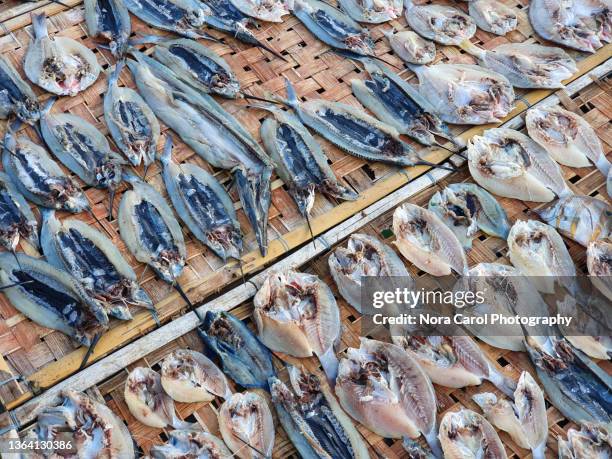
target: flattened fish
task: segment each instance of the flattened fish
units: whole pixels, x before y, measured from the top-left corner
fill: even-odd
[[[485,458],[490,459],[508,459],[504,447],[496,431],[484,417],[470,410],[462,409],[457,412],[447,412],[441,421],[439,437],[445,459]]]
[[[111,53],[118,59],[125,54],[128,46],[128,42],[131,32],[131,23],[128,10],[122,0],[84,0],[85,14],[85,18],[88,32],[91,37],[102,37],[108,40]]]
[[[150,448],[150,457],[153,459],[181,459],[190,458],[203,459],[207,458],[224,459],[232,459],[232,453],[221,439],[207,432],[192,430],[173,430],[167,433],[169,438],[167,443],[163,445],[156,445]]]
[[[40,106],[37,97],[29,85],[24,81],[6,56],[0,56],[0,119],[7,119],[12,113],[20,120],[29,124],[34,124],[40,117]]]
[[[339,0],[339,5],[350,17],[359,22],[366,23],[378,24],[399,18],[402,12],[403,6],[402,0]]]
[[[464,40],[470,39],[476,33],[476,25],[471,18],[459,10],[451,6],[430,4],[421,4],[417,5],[411,0],[404,0],[405,12],[405,17],[410,27],[423,37],[444,45],[457,45]]]
[[[516,29],[518,25],[518,19],[514,9],[497,0],[474,0],[469,2],[469,15],[475,22],[478,27],[487,32],[502,36]]]
[[[387,38],[392,49],[402,60],[408,63],[421,65],[431,63],[435,59],[436,51],[435,43],[424,39],[414,32],[409,30],[394,33],[394,31],[383,32]]]
[[[559,459],[605,459],[610,457],[610,452],[612,449],[612,434],[610,431],[610,426],[603,423],[598,423],[584,422],[580,424],[580,431],[573,428],[568,429],[567,434],[567,440],[563,440],[561,436],[558,437],[558,441]]]
[[[73,96],[92,85],[97,79],[101,69],[93,52],[79,42],[67,37],[57,36],[50,38],[47,32],[46,15],[42,14],[32,14],[32,23],[35,39],[30,44],[26,52],[24,63],[24,70],[28,78],[34,83],[49,92],[59,95],[68,95]]]
[[[606,297],[612,301],[612,242],[608,239],[601,239],[592,242],[588,245],[587,252],[587,268],[592,282]]]
[[[484,131],[483,136],[474,136],[468,143],[468,163],[470,172],[477,183],[487,190],[500,196],[535,202],[550,202],[557,196],[564,196],[571,193],[564,179],[560,168],[544,150],[527,136],[515,130],[502,128],[495,128]]]
[[[282,17],[290,13],[289,2],[285,0],[231,0],[231,3],[239,10],[246,15],[263,21],[279,23],[283,21]]]
[[[8,175],[0,171],[0,246],[14,253],[21,238],[28,241],[35,248],[39,248],[38,229],[38,224],[36,219],[24,197],[18,190]]]
[[[434,276],[443,276],[451,274],[451,270],[462,275],[467,269],[467,261],[464,249],[457,237],[445,223],[435,214],[428,210],[410,203],[406,203],[395,209],[393,217],[393,231],[397,238],[394,242],[401,254],[418,268]]]

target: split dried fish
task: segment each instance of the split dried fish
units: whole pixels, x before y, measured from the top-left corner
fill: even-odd
[[[160,135],[160,125],[153,112],[139,94],[130,88],[118,86],[119,77],[124,65],[123,61],[117,63],[115,69],[108,77],[108,88],[104,97],[104,117],[110,133],[115,143],[133,166],[138,166],[142,163],[146,170],[155,159],[157,146]]]
[[[62,441],[71,443],[73,454],[61,449],[46,449],[45,454],[28,454],[28,457],[42,458],[47,457],[64,457],[68,454],[73,457],[102,458],[134,458],[135,454],[132,438],[125,424],[110,408],[94,400],[83,393],[69,390],[61,392],[59,405],[44,407],[37,417],[37,423],[32,435],[25,439],[42,442],[49,445],[53,445]]]
[[[211,97],[195,90],[180,81],[170,69],[141,53],[134,53],[139,62],[129,60],[128,65],[134,75],[139,91],[152,109],[163,122],[177,133],[186,144],[213,166],[232,171],[239,196],[246,214],[255,232],[260,251],[265,255],[267,248],[267,225],[270,200],[270,185],[272,170],[271,161],[252,137],[237,120],[228,113]]]
[[[564,88],[562,81],[569,78],[578,70],[574,59],[563,50],[559,48],[535,44],[519,43],[509,43],[500,45],[490,50],[481,49],[470,42],[466,41],[460,44],[461,48],[478,58],[480,65],[493,70],[505,76],[514,87],[521,88]]]
[[[610,426],[602,423],[596,423],[584,422],[580,424],[580,431],[573,428],[568,429],[567,434],[567,440],[563,440],[561,436],[558,437],[558,441],[559,459],[605,459],[610,457],[610,452],[612,449],[612,434],[610,431]]]
[[[57,36],[50,38],[47,32],[46,15],[42,14],[32,14],[32,25],[35,38],[30,44],[26,52],[24,62],[24,70],[28,78],[34,83],[47,91],[57,95],[68,95],[73,96],[91,86],[97,79],[101,69],[93,52],[79,42],[67,37]]]
[[[612,206],[606,201],[589,196],[577,195],[572,195],[560,199],[545,208],[538,210],[538,215],[548,224],[555,227],[563,235],[587,247],[591,241],[612,237]]]
[[[196,351],[185,349],[177,349],[165,358],[161,365],[161,384],[165,392],[176,401],[185,403],[206,402],[211,401],[216,397],[229,398],[231,394],[226,378],[219,368],[209,359],[204,355]]]
[[[471,183],[456,183],[449,185],[434,195],[429,201],[428,209],[438,215],[455,234],[465,249],[470,249],[476,233],[480,230],[489,235],[501,238],[505,240],[510,229],[510,224],[506,212],[493,196],[481,187]]]
[[[526,342],[529,356],[536,368],[538,376],[551,403],[567,418],[577,423],[582,422],[595,422],[610,423],[612,410],[612,381],[610,375],[593,362],[581,352],[575,349],[564,338],[540,337],[527,337]]]
[[[446,5],[424,4],[417,5],[411,0],[404,0],[405,12],[405,17],[410,27],[416,32],[423,37],[444,45],[457,45],[464,40],[470,39],[476,33],[476,25],[473,19],[456,8]]]
[[[10,62],[5,56],[0,56],[0,119],[6,119],[12,114],[25,123],[32,124],[36,123],[40,117],[40,106],[37,97],[29,85],[21,77]]]
[[[122,0],[84,0],[85,14],[85,18],[88,32],[91,37],[102,37],[108,40],[111,53],[118,59],[125,54],[128,46],[128,42],[131,32],[131,23],[128,10]]]
[[[451,274],[451,270],[461,275],[466,271],[468,266],[465,252],[458,238],[451,230],[435,213],[413,204],[406,203],[395,209],[393,217],[393,231],[397,238],[394,242],[401,254],[418,268],[434,276],[443,276]]]
[[[408,65],[416,74],[419,80],[418,90],[423,97],[429,101],[435,112],[444,121],[455,124],[483,124],[499,122],[503,118],[511,111],[515,97],[512,86],[506,77],[496,72],[475,65],[457,64],[438,64],[430,66],[416,66]]]
[[[36,219],[24,197],[18,190],[8,175],[0,171],[0,245],[9,251],[14,253],[21,238],[27,241],[35,248],[39,248],[38,229],[38,224]]]
[[[485,458],[490,459],[508,459],[504,447],[496,431],[484,417],[470,410],[462,409],[457,412],[447,412],[441,422],[439,436],[445,459]]]
[[[211,249],[214,253],[225,261],[229,258],[240,259],[240,254],[242,250],[242,239],[239,225],[232,200],[223,187],[213,176],[197,165],[188,163],[180,164],[174,163],[171,156],[172,148],[172,141],[169,135],[161,159],[163,167],[163,176],[165,185],[176,212],[195,237]]]
[[[436,398],[431,382],[415,360],[399,346],[369,339],[361,338],[360,349],[348,348],[346,358],[341,359],[336,388],[336,394],[344,410],[356,420],[380,436],[387,438],[408,437],[414,439],[422,434],[436,455],[441,456],[436,436]]]
[[[366,23],[378,24],[392,20],[401,17],[403,6],[402,0],[339,0],[340,8],[356,21]]]
[[[223,403],[218,413],[219,428],[226,444],[239,459],[271,459],[272,451],[274,445],[275,433],[272,415],[266,399],[258,393],[251,391],[237,393]]]
[[[482,351],[476,342],[468,336],[424,336],[405,335],[401,336],[392,336],[393,342],[404,349],[418,362],[420,366],[434,383],[446,387],[457,388],[480,385],[485,380],[489,380],[506,394],[511,396],[514,392],[516,385],[512,380],[506,377],[497,369],[495,365]]]
[[[396,253],[389,247],[376,238],[366,234],[355,233],[349,237],[346,248],[340,246],[333,251],[328,260],[330,272],[342,296],[349,304],[360,312],[364,313],[361,300],[362,278],[366,276],[381,277],[397,276],[407,279],[411,277],[404,264]]]
[[[44,255],[50,264],[69,273],[80,282],[85,290],[102,305],[108,314],[121,320],[129,320],[133,318],[128,306],[131,305],[148,309],[156,318],[156,312],[152,300],[138,284],[135,272],[123,257],[114,242],[90,225],[76,219],[68,219],[58,220],[54,210],[46,209],[42,211],[43,221],[41,232],[41,244]]]
[[[414,32],[410,30],[402,31],[395,33],[393,31],[383,32],[387,38],[392,49],[402,60],[408,63],[421,65],[431,63],[435,59],[436,51],[435,43],[424,39]]]
[[[286,15],[290,14],[290,7],[291,1],[281,0],[231,0],[231,3],[239,10],[246,15],[263,21],[279,23],[283,21],[282,17]]]
[[[280,352],[301,358],[310,357],[314,354],[318,357],[328,378],[332,381],[336,379],[338,362],[334,350],[334,344],[340,339],[341,327],[339,310],[332,292],[328,286],[315,275],[288,270],[269,274],[253,299],[254,309],[254,316],[260,339],[264,345],[273,351]]]
[[[150,457],[153,459],[184,459],[188,458],[203,459],[209,458],[222,459],[232,459],[232,453],[221,439],[207,432],[191,430],[173,430],[168,433],[169,438],[167,443],[163,445],[156,445],[150,448]]]
[[[591,277],[591,281],[595,287],[603,293],[608,299],[612,300],[612,242],[609,240],[601,239],[592,242],[588,245],[587,252],[587,266],[588,272]]]
[[[469,15],[475,22],[478,27],[487,32],[502,36],[516,29],[518,25],[518,19],[514,9],[497,0],[474,0],[469,2]]]
[[[407,459],[437,459],[433,454],[430,449],[425,447],[415,440],[405,437],[402,443],[403,448],[408,454]]]
[[[563,177],[562,171],[545,150],[525,135],[515,130],[502,128],[495,128],[484,131],[483,136],[474,136],[468,143],[468,165],[472,176],[479,185],[491,192],[500,196],[535,202],[548,202],[559,196],[564,196],[571,193]]]
[[[128,190],[123,194],[119,209],[118,220],[121,236],[129,250],[139,262],[148,264],[161,279],[170,284],[174,285],[181,274],[186,260],[186,250],[182,230],[171,209],[159,192],[133,174],[126,174],[124,178],[132,185],[132,190]]]
[[[486,418],[499,429],[508,433],[514,442],[522,448],[531,450],[534,459],[541,459],[545,458],[546,441],[548,436],[548,424],[546,408],[543,392],[529,373],[523,371],[513,396],[514,404],[504,399],[498,399],[494,393],[482,393],[476,394],[472,398],[481,408]]]
[[[60,331],[74,339],[83,345],[88,346],[108,327],[108,317],[101,305],[86,292],[79,282],[67,273],[41,260],[20,253],[16,254],[0,253],[0,286],[4,287],[3,292],[14,307],[31,320],[44,327]]]
[[[75,213],[88,209],[89,205],[87,198],[76,182],[65,174],[61,167],[54,161],[44,148],[32,142],[25,137],[17,137],[9,130],[5,136],[2,162],[4,170],[18,189],[26,199],[40,206],[45,207],[64,210]]]
[[[246,388],[261,388],[268,389],[268,379],[276,376],[272,361],[272,356],[270,352],[241,320],[229,313],[220,311],[207,311],[201,327],[198,330],[208,350],[214,353],[221,360],[224,373],[237,383]]]

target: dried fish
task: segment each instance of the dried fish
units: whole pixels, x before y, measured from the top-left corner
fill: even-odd
[[[223,403],[218,413],[219,428],[226,444],[239,459],[268,459],[272,457],[272,449],[274,444],[275,434],[273,419],[266,399],[257,393],[252,391],[237,393]]]
[[[511,111],[515,97],[512,86],[506,77],[496,72],[475,65],[457,64],[439,64],[430,66],[416,66],[408,65],[416,74],[419,80],[418,90],[423,97],[429,101],[435,112],[444,121],[455,124],[482,124],[498,122]]]
[[[502,128],[494,128],[485,131],[483,136],[474,136],[468,143],[468,165],[472,176],[479,185],[491,192],[504,197],[537,202],[549,202],[557,196],[564,196],[571,193],[564,179],[560,168],[544,150],[527,136],[515,130]]]
[[[563,440],[561,436],[558,437],[558,441],[559,459],[604,459],[610,457],[610,452],[612,449],[612,434],[610,431],[610,426],[603,423],[598,423],[584,422],[580,424],[580,431],[573,428],[568,429],[567,434],[567,440]]]
[[[43,148],[24,137],[16,137],[9,128],[5,136],[2,162],[4,170],[18,189],[26,199],[40,206],[45,207],[64,210],[75,213],[80,212],[89,208],[89,204],[85,195],[74,180],[64,174],[62,169]]]
[[[485,458],[490,459],[508,459],[504,447],[495,430],[484,417],[470,410],[462,409],[457,412],[447,412],[441,422],[439,436],[445,459]]]
[[[361,300],[361,293],[363,277],[367,276],[380,277],[396,276],[410,279],[410,274],[401,260],[393,250],[376,238],[366,234],[355,233],[349,237],[346,248],[340,246],[333,251],[328,260],[330,272],[342,296],[349,304],[360,312],[364,313]]]
[[[595,287],[603,293],[608,299],[612,300],[612,242],[608,239],[601,239],[592,242],[588,245],[587,252],[587,266],[588,272],[591,277],[591,281]]]
[[[423,37],[444,45],[457,45],[464,40],[471,38],[476,33],[476,25],[471,18],[456,8],[446,5],[424,4],[417,5],[411,0],[404,0],[405,12],[405,16],[409,26],[416,32]]]
[[[562,81],[571,77],[577,70],[575,61],[564,50],[554,47],[523,43],[509,43],[500,45],[490,50],[481,49],[470,42],[466,41],[460,44],[461,48],[478,58],[480,65],[493,70],[505,76],[514,87],[521,88],[564,88]]]
[[[401,254],[418,268],[434,276],[443,276],[451,274],[451,270],[462,275],[467,269],[467,261],[464,249],[457,237],[445,223],[435,214],[431,211],[410,203],[406,203],[396,209],[393,216],[393,231],[397,238],[394,242]]]
[[[125,174],[124,179],[132,185],[132,190],[128,190],[123,194],[119,209],[118,220],[121,237],[137,260],[150,266],[162,280],[171,284],[175,284],[184,267],[186,259],[186,248],[181,228],[172,211],[162,196],[151,186],[132,174]]]
[[[226,378],[219,368],[209,359],[201,353],[186,349],[177,349],[165,358],[161,365],[161,384],[165,392],[176,401],[185,403],[204,402],[212,401],[215,397],[229,398],[231,394]]]
[[[478,27],[487,32],[502,36],[516,29],[518,25],[518,19],[514,9],[497,0],[474,0],[469,2],[469,15],[475,22]]]
[[[118,80],[124,65],[123,61],[117,63],[115,69],[108,77],[108,88],[104,98],[104,117],[110,133],[115,143],[133,166],[138,166],[142,163],[146,169],[155,159],[157,145],[160,135],[160,125],[153,112],[139,94],[130,88],[118,86]]]
[[[128,10],[122,0],[84,0],[85,14],[85,18],[88,32],[91,37],[102,37],[108,40],[111,53],[118,59],[125,54],[128,46],[128,42],[131,32],[131,23]]]
[[[495,365],[482,351],[476,342],[468,336],[424,336],[404,335],[402,336],[392,336],[393,342],[407,351],[419,364],[433,383],[446,387],[457,388],[480,385],[485,380],[489,380],[506,394],[512,396],[517,385],[512,380],[506,377],[497,369]]]
[[[338,362],[334,350],[334,344],[340,337],[341,327],[339,310],[334,297],[329,287],[315,275],[288,270],[269,274],[253,299],[255,320],[260,340],[272,351],[281,352],[297,357],[309,357],[314,354],[319,358],[327,376],[332,381],[336,379]]]
[[[392,49],[402,60],[408,63],[421,65],[431,63],[435,59],[436,51],[435,43],[424,39],[414,32],[410,30],[402,31],[396,33],[392,30],[383,33],[387,38]]]
[[[537,210],[538,215],[547,223],[555,227],[563,235],[587,247],[591,241],[612,237],[612,206],[606,201],[589,196],[577,195],[572,195],[560,199],[545,208]]]
[[[32,24],[35,37],[26,51],[24,63],[24,70],[28,78],[34,83],[49,92],[59,95],[68,95],[73,96],[91,86],[97,79],[101,69],[93,52],[79,42],[67,37],[57,36],[50,38],[47,32],[46,15],[42,14],[32,14]]]
[[[537,336],[527,338],[526,343],[529,356],[536,368],[538,376],[551,403],[567,418],[577,423],[584,421],[610,423],[612,410],[612,381],[610,376],[581,352],[575,349],[563,338]]]
[[[163,445],[156,445],[150,448],[150,457],[153,459],[184,459],[188,458],[203,459],[209,458],[222,459],[232,459],[232,453],[221,439],[207,432],[192,430],[173,430],[168,433],[169,438],[167,443]]]
[[[479,229],[489,235],[506,239],[511,228],[505,211],[493,196],[483,189],[473,183],[456,183],[449,185],[434,195],[429,201],[428,208],[439,216],[455,234],[464,248],[471,249],[472,241]]]
[[[437,459],[433,454],[429,448],[423,447],[418,441],[405,437],[403,440],[402,445],[404,449],[408,454],[407,459]]]
[[[35,248],[39,248],[38,229],[38,224],[36,219],[24,197],[18,190],[8,175],[0,171],[0,246],[14,253],[21,238],[27,241]]]
[[[37,97],[31,88],[21,77],[10,62],[6,56],[0,56],[0,119],[7,119],[12,113],[20,120],[29,124],[34,124],[40,117],[40,106]]]
[[[210,248],[213,252],[225,261],[229,257],[239,259],[242,248],[242,242],[240,228],[234,208],[233,202],[223,187],[213,176],[197,165],[188,163],[180,164],[174,163],[171,157],[172,145],[169,135],[161,158],[165,185],[176,212],[195,237]]]
[[[43,221],[41,232],[41,245],[45,256],[50,264],[69,273],[82,284],[87,293],[98,301],[109,315],[124,320],[132,319],[128,304],[148,309],[156,318],[156,312],[152,300],[138,284],[135,272],[123,257],[114,243],[99,231],[82,221],[75,219],[65,219],[61,221],[56,218],[54,210],[46,209],[42,211]]]
[[[119,458],[131,458],[135,457],[133,441],[125,424],[110,408],[94,400],[83,393],[69,390],[61,392],[60,405],[44,407],[38,415],[37,422],[33,436],[25,437],[49,446],[45,450],[44,454],[28,454],[28,457],[40,458],[48,457]],[[71,444],[70,451],[60,448],[60,442]],[[53,445],[57,445],[55,451]]]
[[[232,4],[245,15],[268,22],[275,22],[279,23],[283,21],[282,17],[286,15],[290,14],[290,5],[292,2],[285,0],[231,0]]]
[[[380,436],[390,438],[409,437],[413,439],[418,438],[422,433],[435,454],[441,457],[436,436],[436,398],[431,382],[415,360],[399,346],[369,339],[361,338],[360,349],[348,348],[346,358],[341,359],[336,388],[336,394],[344,410],[356,420]]]
[[[339,0],[340,8],[356,21],[366,23],[378,24],[392,20],[401,17],[403,6],[402,0]]]
[[[523,370],[513,396],[514,404],[504,399],[498,399],[494,393],[482,393],[476,394],[472,398],[481,408],[486,418],[499,429],[508,433],[514,442],[522,448],[531,450],[534,459],[545,459],[545,450],[548,433],[548,422],[545,402],[543,392],[530,374]]]
[[[574,0],[574,6],[573,11],[590,29],[596,33],[601,42],[610,43],[612,40],[612,12],[610,4],[607,0]]]
[[[276,376],[272,361],[272,357],[270,352],[241,320],[229,313],[220,311],[207,311],[201,327],[198,330],[207,348],[219,358],[222,363],[223,371],[237,383],[246,388],[268,388],[268,379]]]
[[[4,287],[3,292],[14,307],[27,317],[41,326],[57,330],[71,337],[83,345],[88,346],[96,341],[98,336],[108,328],[108,317],[100,304],[88,295],[79,282],[67,273],[54,267],[46,262],[20,253],[16,254],[0,253],[0,286]]]

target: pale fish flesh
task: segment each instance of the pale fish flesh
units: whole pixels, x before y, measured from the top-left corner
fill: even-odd
[[[6,119],[13,113],[19,120],[33,125],[40,118],[40,106],[37,97],[29,85],[24,81],[6,56],[0,56],[0,119]]]
[[[495,427],[508,433],[514,442],[522,448],[532,450],[533,459],[544,459],[547,436],[548,424],[546,408],[543,392],[529,373],[523,371],[513,396],[514,404],[504,399],[498,399],[494,393],[482,393],[476,394],[472,398],[481,408],[485,416]]]
[[[484,458],[489,459],[508,459],[504,447],[496,431],[484,417],[470,410],[462,409],[457,412],[448,412],[441,421],[439,437],[444,454],[445,459]]]
[[[404,0],[405,12],[405,16],[409,26],[420,35],[423,37],[444,45],[457,45],[464,40],[470,39],[476,33],[476,25],[472,18],[452,6],[443,5],[427,4],[415,5],[412,0]]]
[[[434,42],[424,39],[414,32],[410,30],[396,32],[392,31],[384,32],[394,53],[398,55],[404,62],[421,65],[431,63],[435,59],[436,51],[436,47]]]
[[[612,41],[612,9],[609,0],[575,0],[574,5],[574,11],[589,28],[594,31],[602,42],[609,43]]]
[[[18,190],[8,175],[0,171],[0,246],[14,253],[21,238],[29,242],[34,248],[38,248],[39,244],[38,233],[38,224],[36,219],[24,197]]]
[[[219,427],[223,439],[235,456],[241,459],[268,459],[272,457],[272,450],[274,445],[275,433],[272,415],[266,399],[254,391],[247,391],[234,394],[221,405],[218,415]]]
[[[598,423],[584,422],[580,424],[580,430],[572,428],[568,429],[567,434],[567,441],[560,436],[558,438],[559,459],[608,459],[612,450],[612,434],[610,430],[610,426],[603,423]]]
[[[131,32],[131,23],[128,10],[122,0],[84,0],[85,14],[85,18],[88,32],[91,37],[102,37],[108,40],[111,53],[117,58],[123,56],[128,46],[128,42]]]
[[[505,240],[510,229],[510,224],[506,212],[493,196],[481,187],[471,183],[457,183],[449,185],[442,190],[433,195],[428,204],[428,208],[439,216],[455,234],[465,249],[472,248],[472,241],[479,229],[489,235],[501,238]]]
[[[475,65],[457,64],[438,64],[430,66],[409,66],[416,74],[419,80],[418,90],[424,98],[428,100],[442,120],[454,124],[482,124],[498,122],[507,115],[512,109],[515,96],[512,86],[506,77],[496,72]]]
[[[453,271],[462,275],[467,269],[467,260],[464,249],[457,237],[445,223],[434,213],[428,210],[410,203],[405,203],[396,209],[393,216],[393,230],[396,238],[394,242],[401,254],[418,268],[434,276],[442,276],[449,275]]]
[[[469,15],[474,20],[478,27],[487,32],[502,36],[516,29],[518,25],[518,18],[514,9],[497,0],[474,0],[469,2]]]
[[[24,69],[27,76],[32,82],[49,92],[59,95],[68,95],[73,96],[92,85],[98,78],[101,68],[97,61],[94,53],[82,44],[68,37],[57,36],[50,38],[47,32],[46,15],[42,14],[32,14],[32,23],[35,38],[30,44],[26,52],[24,63]]]
[[[403,6],[402,0],[339,0],[339,4],[343,11],[344,11],[356,21],[366,23],[378,24],[399,18],[402,12]]]
[[[264,281],[254,298],[254,316],[260,339],[271,350],[302,358],[317,355],[329,379],[336,380],[338,362],[334,350],[334,345],[340,337],[341,330],[340,313],[334,297],[329,287],[315,275],[288,270],[280,272],[272,272]]]
[[[574,59],[561,48],[523,43],[509,43],[500,45],[490,50],[477,47],[468,41],[460,44],[461,48],[478,58],[480,64],[505,76],[514,87],[521,88],[564,88],[562,81],[568,79],[578,70]]]
[[[553,107],[535,107],[528,110],[525,120],[529,136],[547,151],[557,163],[573,167],[588,167],[594,164],[606,177],[611,169],[610,161],[605,156],[601,142],[592,126],[583,117],[557,106]]]
[[[573,195],[560,199],[543,209],[537,211],[538,215],[547,223],[558,229],[560,233],[586,247],[589,243],[598,239],[604,239],[612,236],[612,206],[604,200],[582,195]]]
[[[572,194],[563,178],[562,170],[552,159],[545,150],[527,136],[515,130],[502,128],[494,128],[485,131],[483,136],[474,136],[468,143],[468,165],[472,176],[478,184],[492,193],[505,197],[536,202],[550,202],[556,197]]]
[[[369,339],[361,338],[360,349],[348,348],[346,357],[341,360],[336,386],[336,394],[344,410],[356,420],[380,436],[387,438],[409,437],[413,439],[417,438],[422,434],[435,453],[439,453],[439,446],[436,437],[436,399],[433,387],[428,377],[415,360],[399,346]]]
[[[349,237],[346,247],[337,247],[329,257],[328,261],[330,272],[342,296],[349,304],[360,312],[364,312],[361,300],[362,278],[366,276],[381,277],[395,276],[410,279],[410,274],[397,254],[388,246],[375,237],[366,234],[356,233]]]
[[[283,16],[288,15],[290,11],[291,0],[231,0],[232,4],[245,15],[264,21],[278,23],[283,22]]]
[[[161,364],[161,384],[165,392],[176,401],[185,403],[206,402],[210,401],[217,397],[228,398],[231,394],[225,375],[221,371],[211,360],[199,352],[187,349],[177,349],[165,358]]]
[[[457,388],[480,385],[485,380],[489,380],[507,395],[512,395],[516,386],[512,380],[506,377],[498,370],[493,362],[487,358],[475,341],[468,336],[417,336],[405,335],[403,336],[392,336],[393,342],[407,351],[418,362],[420,366],[434,383],[446,387]]]
[[[408,454],[407,459],[436,459],[430,449],[421,445],[418,441],[405,437],[402,443],[403,448]]]
[[[232,459],[232,453],[221,439],[207,432],[195,430],[171,430],[168,434],[169,439],[167,443],[163,445],[156,445],[150,448],[150,457],[153,459],[185,459],[189,458],[200,459]]]
[[[602,239],[591,242],[588,246],[587,251],[587,266],[588,272],[591,277],[591,281],[596,288],[609,299],[612,301],[612,242],[608,239]]]

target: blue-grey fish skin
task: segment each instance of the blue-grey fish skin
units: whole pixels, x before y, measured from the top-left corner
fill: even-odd
[[[84,0],[86,25],[91,36],[96,37],[100,36],[109,40],[109,46],[112,54],[118,59],[125,54],[128,46],[128,42],[131,32],[131,23],[128,10],[122,0]]]
[[[21,237],[28,241],[36,248],[39,248],[38,229],[38,223],[24,197],[18,190],[8,175],[4,172],[0,172],[0,245],[10,251],[14,251]]]
[[[217,356],[222,363],[224,373],[241,386],[247,388],[257,388],[268,389],[268,379],[276,376],[272,361],[272,356],[270,352],[248,328],[245,324],[230,313],[215,311],[207,311],[202,326],[198,329],[200,336],[204,342],[208,351]]]
[[[171,0],[124,0],[124,4],[130,12],[143,21],[154,27],[164,30],[168,30],[178,34],[192,38],[200,38],[203,33],[203,28],[207,21],[207,17],[210,13],[210,9],[197,0],[187,0],[183,1]]]
[[[9,115],[14,114],[20,120],[29,124],[34,124],[40,119],[40,106],[37,97],[31,88],[21,77],[10,62],[5,56],[0,56],[0,119],[6,119]]]

